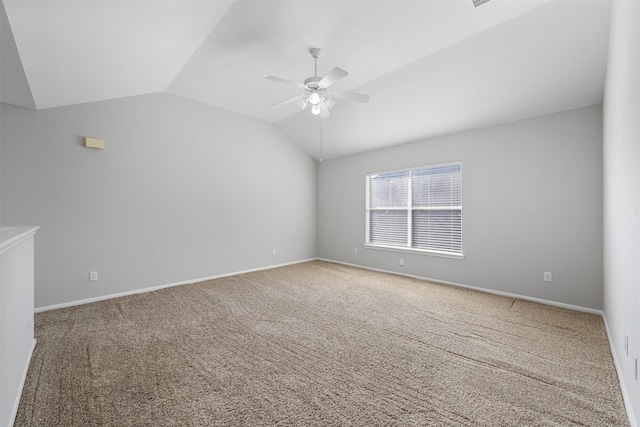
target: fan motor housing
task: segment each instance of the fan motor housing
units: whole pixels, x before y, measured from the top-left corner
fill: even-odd
[[[305,78],[304,84],[308,87],[312,89],[315,89],[319,87],[319,84],[318,84],[322,78],[323,77],[310,77],[306,79]]]

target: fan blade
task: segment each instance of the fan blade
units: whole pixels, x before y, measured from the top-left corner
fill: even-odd
[[[367,103],[369,100],[371,96],[367,95],[351,92],[332,90],[328,92],[334,97],[349,100],[363,103]]]
[[[293,82],[293,81],[278,77],[274,76],[267,76],[266,79],[269,80],[297,87],[301,89],[303,89],[308,90],[307,86],[301,83]]]
[[[297,95],[286,99],[270,106],[273,108],[275,108],[290,104],[291,103],[298,101],[304,98],[305,94],[301,95]]]
[[[345,77],[345,76],[349,74],[345,71],[337,67],[336,66],[333,70],[318,82],[318,86],[323,89],[325,89],[329,87],[339,80]]]

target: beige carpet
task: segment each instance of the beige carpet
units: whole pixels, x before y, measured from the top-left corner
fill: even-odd
[[[261,425],[306,426],[628,426],[621,395],[601,317],[535,303],[317,261],[36,314],[36,346],[15,426],[257,426]]]

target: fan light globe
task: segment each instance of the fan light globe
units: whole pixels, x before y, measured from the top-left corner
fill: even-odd
[[[319,104],[320,100],[321,99],[319,94],[316,92],[312,92],[309,96],[309,101],[312,105],[316,106],[315,105]]]
[[[319,115],[321,110],[321,108],[319,104],[316,104],[312,106],[311,110],[312,114],[317,115]]]

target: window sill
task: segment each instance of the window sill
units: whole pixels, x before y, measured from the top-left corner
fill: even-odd
[[[410,248],[404,248],[400,247],[379,245],[369,244],[364,244],[364,247],[368,249],[390,251],[416,254],[430,256],[446,258],[452,259],[463,260],[465,256],[462,254],[458,254],[443,252],[425,250]]]

